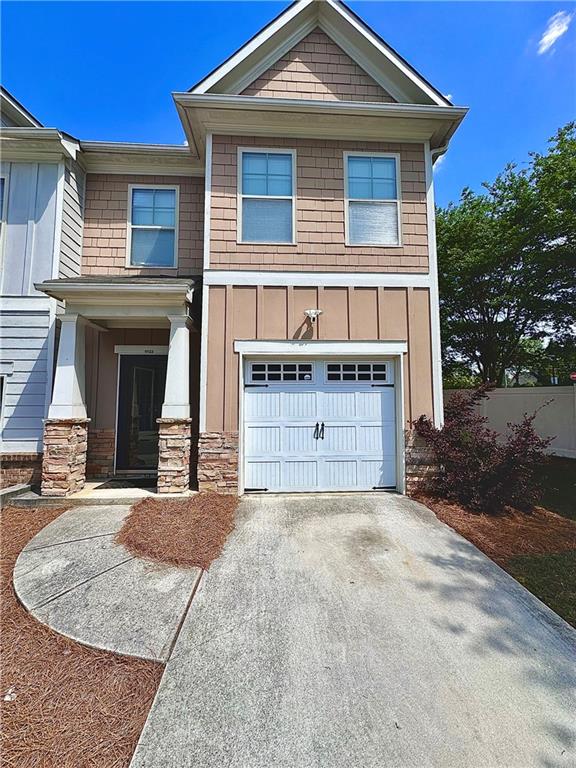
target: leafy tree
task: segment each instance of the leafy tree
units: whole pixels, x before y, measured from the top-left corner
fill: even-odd
[[[465,188],[459,202],[437,211],[440,301],[444,362],[448,370],[456,363],[466,363],[486,382],[502,383],[507,369],[515,368],[524,339],[556,338],[567,334],[576,317],[576,123],[569,123],[550,140],[548,154],[532,153],[528,168],[521,170],[510,164],[481,195]]]

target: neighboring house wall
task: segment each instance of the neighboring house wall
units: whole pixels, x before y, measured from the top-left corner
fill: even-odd
[[[537,433],[542,437],[554,437],[548,452],[564,457],[576,458],[576,386],[566,386],[562,387],[538,387],[498,388],[491,392],[488,398],[482,401],[478,408],[479,412],[488,419],[488,427],[502,434],[506,433],[508,423],[519,423],[525,413],[531,414],[538,411],[534,424]],[[444,390],[444,401],[448,402],[454,394],[454,390]]]
[[[371,102],[394,102],[394,98],[380,86],[322,31],[318,28],[309,34],[243,91],[242,95],[251,96]]]
[[[408,143],[379,143],[302,139],[281,139],[215,136],[213,140],[211,210],[210,267],[214,269],[236,269],[365,272],[371,271],[424,273],[428,271],[426,189],[423,145]],[[292,149],[296,151],[296,244],[261,245],[237,243],[237,156],[239,147]],[[393,247],[345,246],[345,202],[344,151],[400,153],[401,215],[402,245]]]
[[[204,179],[199,177],[183,176],[124,175],[106,174],[88,174],[86,178],[85,218],[82,254],[82,275],[147,275],[156,276],[160,273],[167,275],[198,275],[202,270],[202,259],[204,216]],[[179,185],[178,269],[163,268],[159,269],[127,267],[128,185]]]
[[[55,253],[55,236],[58,214],[58,181],[61,169],[57,163],[13,163],[2,163],[1,171],[6,180],[5,220],[2,226],[2,269],[0,291],[1,343],[0,373],[4,374],[4,401],[2,413],[2,483],[8,484],[37,478],[39,457],[30,456],[41,451],[43,426],[51,382],[51,370],[54,346],[54,318],[55,302],[35,290],[34,283],[53,277]]]
[[[82,246],[84,202],[86,175],[78,163],[68,159],[65,166],[62,219],[59,272],[58,277],[65,278],[80,275],[80,267]]]

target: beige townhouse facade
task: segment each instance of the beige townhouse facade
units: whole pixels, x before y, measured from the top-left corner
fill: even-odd
[[[88,478],[156,477],[158,491],[175,493],[194,488],[232,493],[404,489],[428,460],[412,439],[411,423],[423,413],[442,423],[442,390],[432,168],[467,111],[453,106],[340,1],[299,0],[190,91],[173,95],[189,144],[185,147],[79,142],[79,160],[85,172],[82,245],[77,274],[43,281],[37,288],[58,302],[59,340],[52,396],[44,427],[42,493],[61,497],[76,492]]]

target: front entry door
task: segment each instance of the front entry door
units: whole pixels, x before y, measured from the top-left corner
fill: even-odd
[[[156,421],[161,415],[162,404],[164,399],[167,361],[167,355],[122,355],[120,359],[120,373],[118,407],[116,471],[140,471],[148,473],[157,471],[158,459],[158,426]]]

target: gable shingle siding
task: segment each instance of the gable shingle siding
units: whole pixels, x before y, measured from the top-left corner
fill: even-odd
[[[393,97],[388,93],[362,69],[323,32],[318,27],[309,34],[243,91],[242,95],[250,96],[369,102],[394,102]]]

